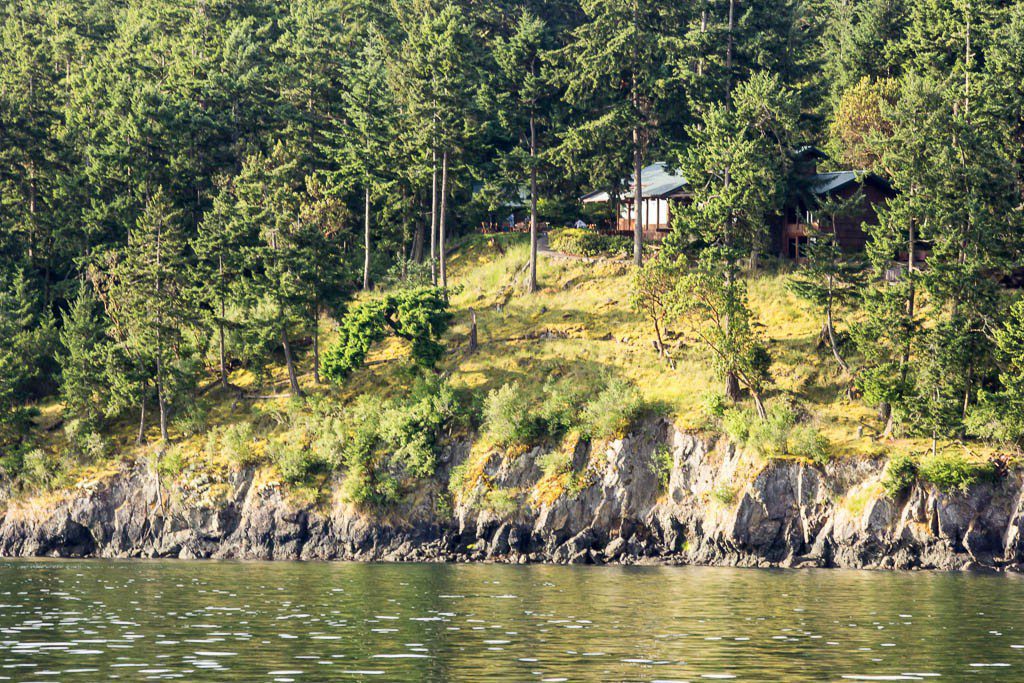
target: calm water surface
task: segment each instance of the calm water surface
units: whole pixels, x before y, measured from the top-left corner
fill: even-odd
[[[186,680],[191,681],[484,681],[696,681],[714,679],[757,681],[930,680],[1024,681],[1024,582],[1019,577],[826,571],[776,571],[697,568],[615,568],[249,563],[0,561],[0,681]]]

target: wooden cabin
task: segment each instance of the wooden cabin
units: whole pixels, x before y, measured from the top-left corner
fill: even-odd
[[[811,230],[826,227],[834,231],[838,245],[842,250],[852,253],[863,251],[869,237],[862,226],[878,224],[877,208],[887,202],[894,194],[890,185],[880,176],[849,171],[814,173],[796,178],[803,189],[784,211],[771,225],[771,239],[772,251],[784,258],[797,259],[801,258]],[[820,215],[820,200],[829,197],[849,200],[859,191],[863,198],[858,209],[853,214],[836,217],[835,225],[831,225],[831,217]]]
[[[686,182],[683,177],[672,172],[665,162],[658,162],[643,168],[641,172],[642,209],[641,214],[642,231],[645,239],[658,240],[667,235],[670,230],[673,204],[690,200],[690,196],[686,191]],[[637,219],[634,207],[634,184],[631,180],[628,191],[619,200],[619,210],[614,230],[623,233],[633,234]],[[607,203],[613,200],[610,193],[605,191],[595,191],[580,198],[583,203]]]

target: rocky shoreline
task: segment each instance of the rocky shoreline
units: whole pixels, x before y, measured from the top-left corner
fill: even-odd
[[[581,485],[546,502],[515,506],[503,512],[480,503],[487,489],[530,491],[543,476],[534,451],[509,458],[498,452],[488,458],[476,494],[441,514],[438,494],[451,468],[469,457],[468,442],[451,448],[436,486],[425,486],[410,503],[381,515],[367,514],[341,502],[317,506],[293,502],[276,484],[260,482],[253,470],[236,471],[226,483],[230,490],[217,505],[197,504],[187,490],[167,490],[140,467],[78,489],[52,505],[10,502],[0,514],[0,557],[62,557],[305,560],[698,564],[761,567],[828,567],[881,569],[1024,570],[1024,478],[1015,471],[997,481],[977,484],[967,493],[944,493],[929,485],[916,484],[897,501],[883,495],[881,461],[841,461],[821,469],[795,460],[757,461],[726,443],[679,431],[661,419],[599,449],[583,442],[573,454],[573,466]],[[669,451],[672,464],[666,483],[653,465],[655,454]]]

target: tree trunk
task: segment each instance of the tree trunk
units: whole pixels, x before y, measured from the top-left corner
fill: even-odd
[[[370,252],[371,248],[370,229],[370,188],[368,182],[364,189],[364,259],[363,282],[362,287],[363,291],[368,291],[370,286]]]
[[[218,265],[221,282],[220,311],[220,317],[218,321],[219,351],[219,359],[221,384],[224,389],[229,387],[226,360],[226,350],[224,322],[226,310],[225,299],[223,295],[224,276],[223,255],[218,255]]]
[[[835,336],[832,306],[832,292],[830,286],[826,307],[826,331],[829,344],[833,355],[843,372],[850,374],[850,369],[848,365],[842,357],[839,352]]]
[[[302,394],[298,381],[295,367],[286,330],[283,326],[281,329],[281,339],[289,378],[290,388],[292,396],[301,396]]]
[[[634,180],[635,184],[634,191],[635,216],[634,231],[634,264],[639,267],[643,262],[643,233],[642,229],[643,217],[642,200],[643,196],[642,179],[642,152],[641,135],[639,127],[634,127],[633,131],[634,153]]]
[[[319,368],[320,361],[319,346],[319,316],[320,312],[319,303],[319,298],[315,297],[313,312],[312,328],[313,354],[314,360],[313,364],[314,384],[320,384],[321,380]]]
[[[732,76],[733,51],[734,39],[733,35],[734,25],[734,18],[735,0],[729,0],[727,38],[726,63],[726,102],[728,106],[731,100]]]
[[[143,381],[142,386],[140,405],[140,413],[139,428],[136,443],[140,445],[145,443],[146,410],[146,391],[147,383]]]
[[[469,310],[471,321],[471,323],[468,346],[470,355],[478,349],[478,341],[477,318],[475,310],[471,308]]]
[[[758,415],[761,420],[766,420],[768,416],[763,400],[759,393],[752,391],[751,394],[754,401],[756,410]]]
[[[422,263],[424,254],[424,226],[420,221],[421,219],[417,218],[414,228],[414,235],[410,258],[417,263]]]
[[[725,382],[725,396],[729,401],[736,402],[740,400],[741,396],[739,381],[735,373],[731,371],[726,373]]]
[[[537,289],[537,267],[538,243],[537,188],[538,184],[536,162],[536,125],[535,116],[531,113],[530,122],[530,155],[531,159],[530,182],[531,189],[530,242],[531,243],[529,277],[527,285],[527,292],[534,293]]]
[[[158,372],[157,383],[157,396],[159,412],[159,417],[161,436],[162,441],[165,443],[169,442],[168,424],[167,415],[167,406],[165,396],[163,379],[160,374],[162,370],[161,365],[161,361],[157,359]]]
[[[432,179],[431,202],[430,241],[430,257],[431,279],[433,284],[437,284],[437,274],[436,270],[437,248],[438,216],[438,183],[437,152],[435,148],[432,152]]]
[[[439,262],[440,284],[441,288],[447,288],[446,249],[447,203],[448,179],[448,171],[449,153],[447,149],[442,153],[442,173],[440,203],[438,239],[438,256]]]

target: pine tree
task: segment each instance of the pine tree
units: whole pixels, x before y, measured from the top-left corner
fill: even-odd
[[[61,371],[60,394],[64,404],[64,415],[81,422],[94,429],[98,427],[105,410],[107,385],[105,373],[109,341],[106,322],[102,317],[98,302],[89,284],[83,286],[68,312],[64,314],[60,333],[61,349],[58,356]]]
[[[194,322],[194,314],[185,295],[189,286],[187,246],[183,236],[180,212],[175,210],[162,189],[158,187],[147,204],[109,276],[105,303],[118,341],[125,354],[140,370],[144,385],[152,385],[156,395],[161,437],[164,442],[169,441],[169,418],[171,410],[185,400],[186,390],[195,379],[189,373],[183,336],[184,328]]]
[[[640,176],[648,151],[656,146],[659,130],[686,110],[685,102],[678,98],[679,90],[674,87],[686,17],[679,4],[642,0],[611,3],[600,0],[584,0],[580,3],[586,18],[573,32],[571,42],[558,52],[559,68],[554,80],[565,87],[565,100],[581,113],[579,122],[566,132],[563,147],[578,153],[602,149],[603,143],[631,150],[634,216],[634,263],[639,266],[643,260],[643,190]],[[601,153],[599,166],[618,174],[624,170]]]

